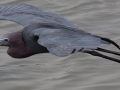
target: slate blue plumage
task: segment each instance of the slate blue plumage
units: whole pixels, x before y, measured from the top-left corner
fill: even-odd
[[[72,23],[60,16],[59,15],[48,12],[44,12],[33,6],[25,4],[10,4],[12,5],[4,6],[0,7],[0,19],[3,20],[9,20],[18,23],[24,27],[23,29],[17,32],[10,33],[3,36],[0,40],[0,45],[3,46],[7,46],[9,47],[8,52],[8,54],[15,58],[22,58],[30,56],[35,54],[42,53],[50,52],[52,54],[59,56],[67,56],[73,53],[82,51],[80,52],[88,53],[95,56],[98,56],[109,59],[115,61],[119,62],[119,60],[107,56],[105,57],[105,55],[101,56],[102,55],[94,50],[96,50],[104,52],[118,54],[118,52],[116,52],[104,49],[99,48],[101,45],[106,44],[111,44],[115,45],[120,50],[119,45],[118,45],[113,41],[109,39],[100,37],[98,36],[92,35],[89,33],[85,32],[81,30],[76,26]],[[13,48],[12,44],[17,43],[15,47],[15,44]],[[19,50],[19,53],[15,52],[18,50]],[[15,53],[17,53],[17,55],[12,55]],[[18,48],[21,48],[20,51]],[[20,43],[21,41],[21,45]]]

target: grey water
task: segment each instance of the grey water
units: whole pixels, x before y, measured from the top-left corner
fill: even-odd
[[[8,47],[0,47],[0,90],[120,90],[120,64],[115,62],[109,61],[109,60],[81,53],[76,53],[67,57],[63,57],[63,58],[55,56],[51,54],[40,54],[36,55],[23,59],[16,59],[12,58],[6,54],[7,48]],[[32,5],[44,11],[51,12],[58,14],[64,17],[79,27],[80,27],[80,29],[93,34],[96,35],[109,38],[113,40],[120,45],[120,0],[8,0],[0,0],[0,6],[11,4],[22,3],[24,3]],[[0,20],[0,36],[4,35],[3,34],[19,30],[23,28],[23,27],[18,24],[15,23],[10,21]],[[111,49],[115,51],[119,51],[114,46],[110,45],[104,45],[103,48]],[[120,57],[114,56],[112,56],[118,58]]]

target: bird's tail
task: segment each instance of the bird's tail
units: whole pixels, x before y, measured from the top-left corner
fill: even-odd
[[[84,51],[84,53],[86,53],[90,54],[94,56],[97,56],[107,59],[120,63],[120,60],[115,58],[104,55],[96,51],[104,52],[116,55],[120,56],[120,52],[118,52],[114,51],[101,48],[98,47],[97,49],[90,51]],[[111,40],[110,39],[97,36],[97,37],[101,38],[101,40],[105,41],[111,44],[112,44],[120,50],[120,46],[118,44]]]

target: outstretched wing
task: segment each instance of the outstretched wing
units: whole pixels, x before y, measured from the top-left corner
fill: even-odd
[[[38,41],[37,39],[38,44],[43,46],[47,48],[49,52],[55,55],[60,56],[66,56],[72,54],[70,53],[78,52],[80,50],[88,50],[95,49],[101,45],[102,44],[108,44],[107,42],[103,41],[98,37],[92,35],[81,30],[74,28],[68,27],[54,23],[38,23],[40,24],[35,24],[30,26],[25,30],[23,31],[23,35],[26,35],[24,34],[31,36],[33,35],[38,36]],[[29,36],[26,36],[26,40],[27,38]]]
[[[77,27],[73,25],[73,24],[62,17],[56,14],[55,14],[48,12],[44,12],[35,7],[31,6],[32,5],[22,4],[10,4],[12,5],[4,6],[0,7],[0,19],[2,20],[6,19],[4,20],[8,20],[16,22],[24,26],[26,26],[30,24],[36,23],[49,22],[49,23],[54,22],[63,24],[67,26],[75,27]]]

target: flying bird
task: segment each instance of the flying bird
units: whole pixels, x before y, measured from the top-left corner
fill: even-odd
[[[48,12],[44,12],[33,6],[26,4],[13,4],[9,5],[0,7],[0,20],[8,20],[13,21],[23,26],[24,28],[21,30],[3,35],[0,39],[0,46],[7,46],[9,47],[7,51],[7,52],[11,57],[16,58],[23,58],[28,57],[35,54],[42,53],[47,53],[49,52],[57,56],[63,57],[67,56],[76,52],[81,52],[90,54],[94,56],[97,56],[110,60],[120,63],[120,60],[115,58],[104,55],[99,52],[104,52],[120,56],[120,53],[118,52],[113,51],[101,48],[100,47],[101,45],[106,44],[112,44],[118,48],[120,51],[120,47],[113,41],[107,38],[99,37],[101,36],[96,36],[81,30],[76,26],[72,23],[60,16],[59,15]]]

